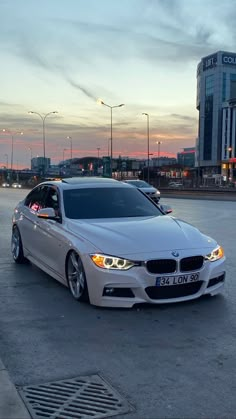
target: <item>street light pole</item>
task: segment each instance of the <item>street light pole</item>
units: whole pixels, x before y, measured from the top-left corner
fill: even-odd
[[[105,103],[101,100],[100,99],[99,103],[109,108],[110,108],[110,139],[111,143],[110,152],[110,175],[112,178],[112,169],[113,151],[113,109],[115,108],[122,107],[125,105],[123,104],[112,106],[111,106]]]
[[[72,137],[70,136],[65,137],[69,140],[70,140],[70,172],[72,176]]]
[[[30,111],[27,113],[31,114],[35,114],[39,116],[40,117],[42,121],[43,135],[43,156],[44,160],[43,167],[43,175],[45,174],[46,162],[45,163],[46,155],[46,144],[45,127],[45,121],[46,119],[49,115],[58,113],[57,111],[53,111],[48,113],[45,115],[44,116],[37,112],[33,111]]]
[[[12,172],[13,168],[13,164],[14,152],[14,135],[18,134],[23,135],[23,132],[17,132],[13,133],[13,132],[9,130],[3,129],[2,131],[5,133],[9,133],[11,136],[11,165],[10,167]]]
[[[149,129],[149,114],[147,113],[143,113],[141,114],[147,116],[147,180],[149,184],[150,176],[150,151],[149,153],[150,146]]]
[[[15,136],[11,135],[11,172],[13,168],[13,160],[14,146],[14,137]]]
[[[63,150],[63,161],[64,163],[65,153],[67,150],[65,147]]]
[[[28,147],[28,149],[30,152],[30,167],[32,167],[32,147]]]
[[[68,136],[66,137],[69,141],[70,139],[70,156],[72,162],[72,137]]]
[[[158,166],[160,166],[160,147],[162,143],[163,142],[159,141],[155,143],[158,145]]]
[[[6,157],[6,167],[8,170],[8,154],[3,155]]]
[[[98,174],[99,164],[99,155],[100,147],[97,147],[97,153],[98,159],[97,168],[97,172]]]
[[[158,146],[158,169],[160,169],[160,147],[162,143],[161,141],[157,141],[156,143]],[[159,177],[159,183],[158,181],[160,187],[160,173],[158,173]]]

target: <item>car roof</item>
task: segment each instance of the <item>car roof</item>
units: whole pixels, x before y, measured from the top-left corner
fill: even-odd
[[[117,180],[110,178],[94,177],[90,176],[92,177],[80,177],[64,178],[60,180],[50,181],[46,181],[40,184],[43,185],[43,184],[50,185],[55,185],[64,190],[69,189],[73,189],[77,186],[83,188],[89,187],[89,188],[101,186],[104,187],[132,187],[131,185],[125,184]]]

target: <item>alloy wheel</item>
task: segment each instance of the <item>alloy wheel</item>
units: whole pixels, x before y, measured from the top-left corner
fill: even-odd
[[[19,258],[20,252],[20,244],[21,246],[20,240],[20,236],[18,228],[14,228],[12,233],[12,237],[11,246],[12,253],[14,260],[17,260]]]
[[[88,299],[87,296],[87,286],[85,273],[81,259],[78,254],[74,251],[72,251],[69,256],[67,266],[67,276],[69,287],[74,298],[78,300],[83,300]]]

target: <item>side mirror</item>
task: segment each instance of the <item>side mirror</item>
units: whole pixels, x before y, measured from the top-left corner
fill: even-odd
[[[165,214],[169,214],[173,212],[172,208],[170,206],[162,204],[159,205],[159,206],[163,213],[164,212]]]
[[[38,211],[37,216],[38,218],[49,219],[54,219],[54,220],[58,219],[58,216],[56,214],[54,209],[52,208],[43,208]]]

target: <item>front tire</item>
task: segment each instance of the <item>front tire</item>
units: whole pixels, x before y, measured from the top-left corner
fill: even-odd
[[[69,288],[72,295],[77,301],[84,301],[89,302],[89,297],[87,285],[86,277],[83,265],[80,257],[77,252],[71,251],[68,257],[66,267],[66,274]]]
[[[13,258],[15,262],[15,263],[20,264],[27,263],[27,259],[24,257],[22,241],[21,237],[20,232],[17,226],[14,226],[12,231],[11,248]]]

